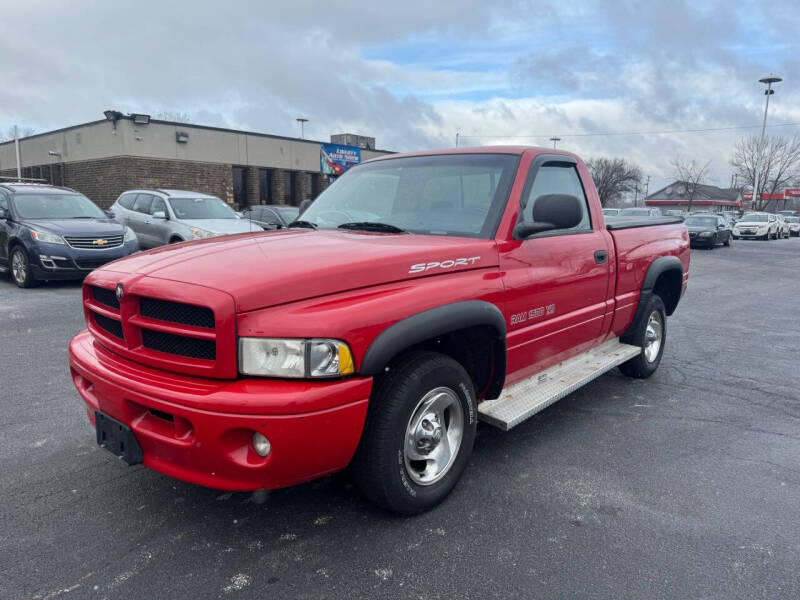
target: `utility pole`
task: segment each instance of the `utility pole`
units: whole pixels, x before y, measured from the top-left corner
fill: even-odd
[[[648,196],[649,192],[649,182],[651,177],[652,176],[648,175],[646,180],[646,184],[645,195],[644,194],[645,200]]]
[[[22,176],[21,170],[20,149],[19,145],[18,128],[16,124],[14,127],[15,152],[16,154],[17,178],[21,180]]]
[[[456,140],[455,144],[456,148],[459,147],[459,137],[460,133],[458,131],[456,134]]]
[[[296,121],[300,123],[301,129],[301,139],[304,139],[304,124],[310,120],[308,119],[303,117],[299,117],[295,119],[297,120]]]
[[[562,140],[560,139],[562,138],[556,136],[549,138],[553,143],[553,148],[556,149],[557,145],[558,142]]]
[[[638,200],[639,182],[637,181],[636,180],[635,187],[634,207],[638,207]]]

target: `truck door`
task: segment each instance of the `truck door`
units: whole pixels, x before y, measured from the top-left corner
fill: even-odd
[[[545,231],[525,240],[509,244],[500,256],[500,265],[505,274],[508,339],[508,372],[511,379],[519,379],[579,353],[594,345],[602,337],[610,272],[609,261],[614,260],[605,231],[593,224],[589,205],[575,162],[566,156],[553,161],[533,163],[522,193],[522,218],[532,222],[532,209],[538,197],[549,194],[565,194],[577,197],[583,206],[583,218],[577,227],[566,230]]]

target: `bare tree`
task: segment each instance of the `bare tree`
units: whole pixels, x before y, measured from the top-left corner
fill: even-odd
[[[605,158],[595,158],[589,160],[587,164],[597,189],[602,206],[616,203],[623,194],[633,191],[642,180],[642,174],[639,168],[620,158],[609,159]]]
[[[697,193],[699,187],[707,177],[711,161],[709,161],[702,165],[693,160],[686,160],[676,156],[671,163],[674,175],[678,181],[682,183],[686,191],[687,204],[687,212],[691,212],[692,208],[692,203]]]
[[[15,126],[11,125],[4,132],[0,132],[0,142],[5,142],[14,139],[15,132],[13,131]],[[32,135],[36,133],[36,130],[30,127],[19,127],[17,134],[20,138],[26,137]]]
[[[752,208],[757,211],[763,210],[769,202],[770,198],[781,189],[787,187],[790,182],[800,176],[800,137],[796,136],[790,139],[782,137],[767,137],[762,145],[758,137],[752,136],[738,141],[734,148],[734,153],[730,161],[736,172],[737,176],[743,180],[745,186],[753,187],[755,180],[755,169],[758,164],[760,191],[766,195],[766,200],[763,196],[753,199]]]
[[[157,113],[155,117],[156,119],[175,122],[188,124],[193,123],[193,119],[189,113],[183,112],[166,111],[162,111]]]

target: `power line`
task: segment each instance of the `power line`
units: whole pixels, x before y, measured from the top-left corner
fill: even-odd
[[[468,135],[460,134],[460,138],[514,138],[521,139],[525,138],[556,137],[574,137],[613,136],[640,135],[658,135],[680,133],[692,133],[736,130],[755,129],[762,127],[762,125],[752,125],[748,126],[738,126],[711,128],[640,131],[612,132],[568,133],[524,135]],[[783,127],[800,126],[800,122],[790,123],[767,125],[768,128]]]

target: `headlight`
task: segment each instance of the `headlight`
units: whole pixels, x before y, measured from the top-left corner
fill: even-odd
[[[43,231],[31,230],[31,236],[34,240],[45,243],[58,244],[65,244],[64,240],[59,236],[48,232]]]
[[[347,344],[339,340],[325,339],[281,339],[259,338],[239,338],[239,371],[243,374],[275,377],[302,378],[333,377],[351,374],[355,371],[352,355]]]
[[[190,227],[190,232],[194,237],[199,239],[211,237],[215,235],[213,232],[203,229],[194,227]]]
[[[125,228],[124,237],[124,243],[126,243],[137,240],[137,237],[135,233],[131,228],[126,226]]]

